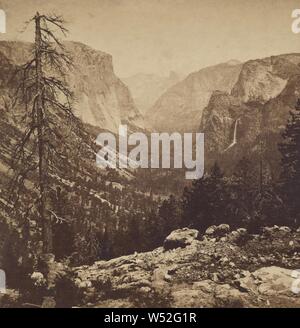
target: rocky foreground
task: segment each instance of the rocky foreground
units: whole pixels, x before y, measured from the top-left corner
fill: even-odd
[[[300,272],[295,271],[300,268],[300,229],[293,231],[287,227],[278,227],[264,228],[262,235],[250,235],[244,228],[232,232],[227,224],[208,228],[204,236],[199,237],[198,231],[186,228],[172,232],[166,239],[163,246],[150,252],[125,256],[108,261],[100,261],[91,266],[83,266],[73,269],[73,280],[77,289],[81,291],[81,302],[76,306],[103,307],[158,307],[162,306],[171,307],[300,307],[300,279]]]
[[[231,230],[227,224],[209,227],[205,234],[200,236],[197,230],[186,228],[174,231],[165,239],[163,246],[146,253],[138,253],[106,261],[99,261],[90,266],[71,268],[64,264],[55,262],[53,256],[48,258],[48,272],[35,272],[30,276],[35,289],[25,292],[10,291],[0,298],[0,307],[6,306],[13,307],[18,306],[57,307],[61,306],[80,307],[300,307],[300,270],[300,233],[300,229],[293,231],[287,227],[265,227],[260,235],[249,234],[246,229]],[[32,304],[33,294],[44,290],[39,304]]]

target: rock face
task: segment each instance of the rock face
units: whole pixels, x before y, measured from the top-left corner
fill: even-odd
[[[183,228],[184,229],[179,229],[174,231],[168,236],[167,237],[164,242],[164,249],[167,250],[174,249],[180,247],[185,247],[188,245],[192,244],[192,243],[197,237],[199,233],[197,230],[193,229]]]
[[[261,141],[264,147],[264,153],[266,170],[276,176],[279,170],[278,164],[280,155],[277,146],[281,139],[281,133],[287,122],[290,110],[294,108],[300,93],[300,54],[287,54],[249,61],[242,63],[231,62],[203,69],[198,72],[190,74],[187,78],[167,90],[146,114],[146,120],[151,123],[153,129],[172,132],[176,131],[183,132],[199,131],[205,133],[205,161],[207,169],[217,160],[225,172],[231,173],[239,160],[244,157],[251,158],[256,161],[259,156]]]
[[[230,91],[214,91],[203,113],[200,126],[200,131],[205,133],[206,146],[206,156],[207,164],[219,160],[225,168],[231,166],[244,156],[255,159],[259,149],[259,142],[263,140],[265,157],[269,168],[276,172],[279,155],[277,149],[277,144],[280,140],[280,134],[287,122],[290,110],[295,107],[296,102],[300,89],[300,54],[288,54],[249,61],[243,64],[237,81]]]
[[[76,290],[81,296],[78,306],[99,307],[157,307],[161,306],[178,307],[300,307],[300,297],[298,280],[299,274],[295,271],[300,265],[300,236],[299,232],[288,231],[277,226],[266,229],[261,235],[251,235],[244,229],[230,232],[225,226],[218,229],[223,232],[215,237],[216,227],[211,227],[210,231],[215,233],[206,233],[201,240],[197,240],[197,231],[188,229],[183,229],[175,231],[168,236],[166,240],[180,241],[184,247],[167,249],[162,247],[149,252],[125,256],[107,261],[100,261],[90,266],[81,266],[73,270],[72,280]],[[248,238],[233,238],[233,236],[243,236]]]
[[[218,237],[226,235],[230,230],[230,226],[227,224],[220,224],[222,225],[215,226],[215,225],[210,227],[206,230],[205,235],[211,236],[214,237]]]
[[[232,61],[227,63],[205,68],[195,73],[190,74],[187,78],[168,89],[146,113],[146,121],[150,123],[155,130],[168,131],[182,131],[189,132],[198,130],[202,115],[203,110],[207,105],[214,90],[218,90],[226,92],[230,92],[236,82],[237,82],[242,65],[236,61]]]
[[[143,114],[145,114],[147,110],[153,106],[155,102],[166,90],[180,81],[180,76],[174,72],[170,72],[170,76],[160,76],[152,74],[147,74],[139,73],[132,76],[126,78],[122,78],[122,81],[128,86],[137,107],[141,112]]]
[[[117,131],[120,123],[127,123],[142,129],[144,125],[142,117],[135,105],[130,92],[127,87],[114,73],[112,61],[112,56],[101,51],[95,50],[81,43],[75,42],[66,42],[65,45],[67,51],[73,59],[74,64],[74,68],[69,71],[67,77],[68,83],[75,96],[75,104],[76,114],[86,123],[115,132]],[[20,42],[10,42],[0,41],[0,53],[7,61],[11,65],[20,65],[28,60],[31,47],[31,44]]]

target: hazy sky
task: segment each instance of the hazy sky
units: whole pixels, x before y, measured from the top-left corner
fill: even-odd
[[[245,60],[283,53],[294,52],[300,52],[300,34],[292,34],[291,29],[291,13],[293,9],[300,8],[300,0],[4,0],[0,2],[0,9],[5,9],[7,16],[7,34],[0,34],[0,39],[21,40],[31,41],[33,36],[30,30],[22,34],[19,33],[27,20],[38,10],[42,13],[54,12],[63,15],[69,23],[68,27],[70,31],[69,39],[83,42],[95,48],[109,53],[113,55],[115,71],[119,76],[124,77],[140,72],[161,74],[165,75],[172,70],[187,73],[198,70],[203,67],[233,59]]]

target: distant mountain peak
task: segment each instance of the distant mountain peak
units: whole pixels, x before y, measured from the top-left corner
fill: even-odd
[[[75,96],[75,114],[85,122],[97,127],[115,132],[117,132],[118,128],[121,123],[127,123],[140,128],[144,128],[143,118],[135,105],[129,90],[125,84],[116,76],[113,69],[112,56],[102,51],[96,50],[91,47],[80,42],[66,41],[64,44],[67,51],[73,59],[74,65],[67,74],[67,81]],[[8,59],[11,64],[16,65],[24,64],[29,59],[32,43],[5,41],[0,41],[0,53]]]
[[[191,73],[184,79],[178,82],[172,86],[162,94],[151,108],[146,112],[146,120],[155,130],[168,131],[186,131],[184,132],[194,131],[198,128],[201,118],[203,109],[206,107],[212,94],[216,90],[230,92],[232,88],[237,81],[241,70],[241,65],[230,65],[224,63],[204,68],[196,72]]]
[[[264,157],[266,170],[276,175],[278,171],[277,163],[281,160],[278,150],[282,128],[287,124],[291,109],[295,106],[300,90],[300,54],[287,54],[285,55],[273,56],[255,60],[250,60],[242,64],[240,73],[236,82],[230,91],[226,93],[214,92],[211,97],[208,104],[204,109],[201,117],[199,128],[205,135],[206,163],[213,164],[217,159],[225,170],[233,170],[236,163],[243,157],[255,159],[260,157],[260,142],[262,136],[265,144]]]
[[[174,71],[170,71],[169,76],[161,76],[156,74],[144,73],[136,73],[135,75],[122,79],[129,88],[133,96],[134,101],[136,104],[138,109],[143,113],[153,106],[154,102],[170,87],[177,83],[180,79],[180,75]]]
[[[226,62],[227,65],[232,66],[238,65],[242,63],[241,61],[234,59],[232,59]]]

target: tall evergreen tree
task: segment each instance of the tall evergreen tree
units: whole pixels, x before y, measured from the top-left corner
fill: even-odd
[[[195,180],[190,188],[185,188],[183,196],[183,217],[185,222],[190,222],[188,223],[199,230],[199,231],[204,232],[207,227],[216,224],[224,223],[225,219],[224,217],[228,203],[228,196],[224,176],[218,164],[216,162],[211,170],[210,174],[205,176],[198,180]]]
[[[52,214],[48,207],[51,171],[60,165],[64,157],[61,153],[62,144],[66,137],[65,132],[61,125],[65,119],[70,127],[75,123],[79,127],[78,119],[73,114],[71,106],[72,94],[65,81],[66,70],[72,63],[63,45],[54,33],[53,28],[65,34],[67,33],[62,17],[54,15],[42,15],[38,13],[28,22],[33,22],[35,29],[35,39],[32,51],[32,58],[17,70],[15,78],[20,81],[16,91],[17,107],[25,109],[23,116],[19,122],[25,132],[22,138],[15,148],[12,166],[15,173],[11,183],[15,204],[20,198],[20,194],[26,192],[25,180],[35,175],[35,197],[28,212],[37,212],[38,221],[42,228],[43,253],[51,253],[53,249]]]
[[[230,190],[231,196],[229,207],[229,216],[231,217],[232,225],[233,227],[238,226],[242,226],[247,225],[252,218],[254,214],[254,201],[255,196],[258,192],[259,186],[257,174],[255,171],[255,163],[248,158],[244,157],[237,163],[233,175],[229,181],[228,186]]]
[[[298,100],[294,110],[290,111],[290,118],[283,133],[283,142],[278,146],[282,156],[282,168],[280,188],[282,196],[282,198],[290,216],[293,225],[294,224],[299,225],[300,221],[300,204],[299,200],[300,190],[300,98]]]
[[[159,214],[158,223],[157,223],[160,227],[162,234],[165,236],[173,230],[177,229],[180,227],[182,214],[181,211],[181,207],[174,195],[170,195],[169,199],[164,200],[159,209]]]

